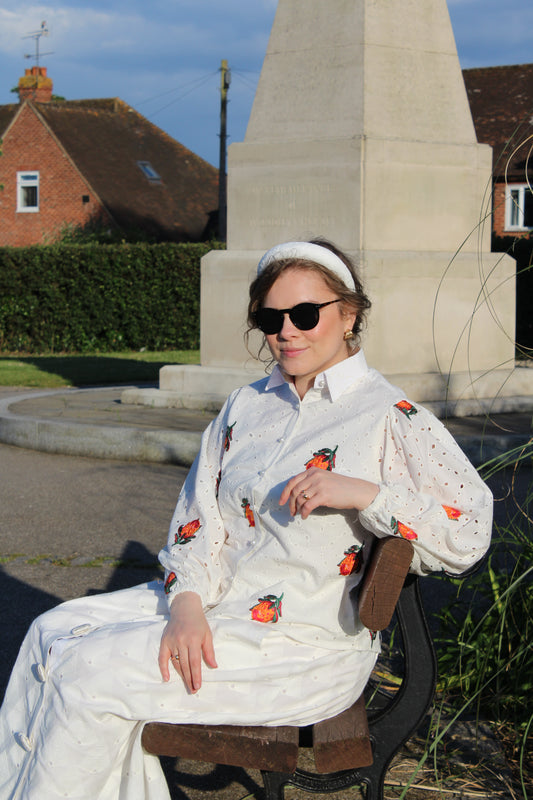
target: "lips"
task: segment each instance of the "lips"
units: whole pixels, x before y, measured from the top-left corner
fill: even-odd
[[[280,356],[283,357],[291,358],[296,357],[303,353],[304,353],[307,348],[304,348],[300,349],[285,349],[280,351]]]

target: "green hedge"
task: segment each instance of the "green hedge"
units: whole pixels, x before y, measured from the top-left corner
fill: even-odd
[[[199,343],[200,258],[210,250],[223,248],[220,243],[184,244],[161,244],[81,245],[63,244],[22,248],[0,248],[0,351],[47,352],[81,352],[151,349],[198,349]]]

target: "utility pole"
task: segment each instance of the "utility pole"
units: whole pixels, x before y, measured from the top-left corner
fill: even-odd
[[[231,81],[231,72],[228,66],[227,60],[222,60],[221,65],[221,100],[220,123],[220,140],[219,163],[219,204],[218,233],[220,241],[226,241],[227,215],[226,186],[226,144],[227,136],[226,132],[227,118],[227,99],[228,91]]]

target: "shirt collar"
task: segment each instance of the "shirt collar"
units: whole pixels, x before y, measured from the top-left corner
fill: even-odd
[[[314,389],[322,390],[326,389],[329,393],[330,398],[333,403],[351,386],[368,372],[368,367],[362,348],[356,353],[317,375],[314,382]],[[267,382],[266,390],[272,390],[288,382],[285,378],[280,368],[276,365]]]

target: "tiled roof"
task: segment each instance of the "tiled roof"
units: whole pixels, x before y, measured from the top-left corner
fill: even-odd
[[[532,140],[526,141],[533,133],[533,64],[516,65],[468,69],[462,70],[477,136],[479,142],[490,144],[493,148],[493,174],[503,178],[507,167],[507,180],[526,181],[526,160],[531,148]],[[533,159],[529,157],[529,176],[533,174]]]
[[[123,228],[138,228],[152,233],[159,238],[175,240],[198,240],[204,238],[209,224],[213,224],[218,204],[218,170],[173,139],[121,100],[110,99],[50,102],[33,104],[70,157],[117,223]],[[149,180],[137,163],[148,162],[161,180]]]
[[[18,103],[5,105],[0,106],[0,138],[1,140],[6,130],[20,107],[21,106]]]

